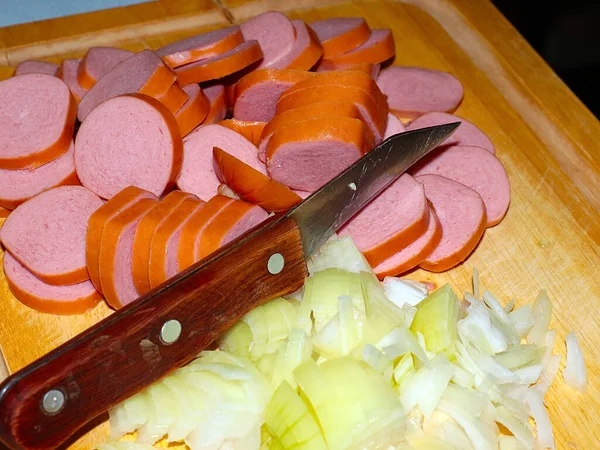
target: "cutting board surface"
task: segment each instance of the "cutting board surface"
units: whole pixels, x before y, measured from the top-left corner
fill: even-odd
[[[417,0],[407,3],[388,1],[337,2],[300,0],[287,7],[276,1],[248,2],[233,0],[221,3],[219,12],[210,11],[138,27],[138,36],[133,38],[121,29],[114,33],[113,44],[133,49],[154,48],[176,39],[228,24],[227,20],[238,22],[269,9],[281,9],[291,18],[312,21],[330,17],[364,16],[372,28],[391,27],[396,41],[397,54],[394,64],[425,67],[451,72],[465,85],[465,97],[456,114],[474,122],[490,136],[509,175],[512,189],[512,203],[505,220],[499,225],[486,231],[484,239],[466,263],[446,273],[433,274],[418,270],[408,275],[412,279],[432,281],[439,286],[449,281],[459,291],[469,290],[473,267],[478,269],[484,286],[506,302],[513,297],[520,304],[534,299],[540,289],[546,289],[554,303],[554,317],[550,325],[559,332],[555,351],[565,356],[563,337],[571,330],[576,330],[586,358],[589,381],[588,394],[583,396],[565,386],[560,374],[546,399],[557,438],[557,448],[589,449],[598,447],[600,432],[597,417],[600,412],[600,368],[595,357],[595,344],[600,338],[600,313],[597,307],[600,297],[600,212],[599,169],[600,147],[593,137],[600,136],[600,124],[594,118],[488,2],[468,1]],[[110,310],[104,303],[82,316],[62,317],[37,313],[20,304],[11,295],[4,278],[0,273],[0,344],[10,374],[21,368],[109,314]],[[5,54],[11,64],[33,56],[59,61],[67,51],[70,56],[81,55],[90,40],[81,36],[59,41],[49,51],[39,44],[8,49]],[[88,449],[102,440],[107,430],[106,423],[101,425],[69,446],[74,449]],[[101,39],[109,44],[111,34],[106,32]]]

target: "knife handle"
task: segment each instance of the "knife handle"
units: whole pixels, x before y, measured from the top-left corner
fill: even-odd
[[[95,325],[10,377],[0,387],[0,442],[13,449],[55,449],[85,424],[180,366],[189,362],[248,311],[270,299],[295,291],[301,287],[307,274],[299,228],[294,220],[280,216],[273,216],[261,225]],[[55,412],[46,412],[58,406],[61,396],[65,403]],[[181,330],[179,338],[169,344],[177,336],[178,324]]]

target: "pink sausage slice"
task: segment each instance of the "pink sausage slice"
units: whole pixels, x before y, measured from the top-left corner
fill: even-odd
[[[448,147],[453,145],[474,146],[483,148],[495,155],[496,151],[494,145],[485,133],[473,124],[467,120],[451,114],[440,112],[431,112],[418,117],[405,127],[408,131],[438,125],[460,121],[461,124],[451,137],[445,141],[441,147]]]
[[[386,139],[391,136],[396,134],[401,133],[406,131],[406,129],[402,122],[394,115],[388,112],[388,117],[385,132],[383,138]]]
[[[216,124],[212,124],[200,127],[186,137],[184,143],[184,152],[183,163],[180,176],[177,180],[177,186],[183,191],[193,193],[202,200],[207,201],[218,193],[220,182],[215,173],[213,163],[213,147],[218,147],[239,159],[253,168],[266,175],[265,165],[258,159],[256,147],[237,132]]]
[[[316,64],[323,54],[323,50],[318,39],[313,31],[309,29],[305,22],[301,20],[293,20],[292,22],[295,32],[295,39],[294,44],[287,56],[282,59],[281,63],[282,67],[300,70],[310,70]]]
[[[17,300],[29,307],[43,313],[66,315],[81,314],[91,309],[103,298],[94,288],[90,280],[74,284],[57,286],[48,284],[39,279],[16,260],[10,253],[6,252],[4,256],[4,272],[10,289]]]
[[[449,269],[463,262],[475,248],[484,234],[486,223],[486,212],[484,202],[477,192],[460,183],[438,175],[423,175],[415,178],[424,186],[426,196],[431,203],[442,228],[442,237],[438,245],[426,259],[419,264],[421,268],[434,272],[441,272]]]
[[[363,18],[333,18],[312,22],[310,25],[311,29],[315,32],[323,47],[325,57],[345,53],[354,49],[365,43],[368,39],[371,33],[368,26]]]
[[[88,220],[92,213],[102,205],[102,200],[91,191],[82,186],[62,186],[43,192],[17,207],[6,220],[0,230],[0,240],[16,259],[45,283],[56,285],[78,283],[89,279],[86,263],[86,236]]]
[[[358,248],[364,255],[372,266],[376,266],[389,258],[403,248],[411,244],[425,233],[429,224],[429,210],[423,187],[411,175],[405,174],[400,177],[341,228],[339,232],[339,236],[350,236]]]
[[[55,77],[43,74],[27,74],[10,78],[0,82],[0,163],[0,169],[32,169],[54,160],[67,152],[71,144],[77,107],[76,103],[67,85],[61,80]]]
[[[54,63],[44,61],[34,60],[27,60],[18,64],[15,70],[14,76],[28,74],[44,74],[52,76],[56,75],[58,69],[58,65]]]
[[[79,105],[77,116],[82,123],[93,109],[103,101],[125,94],[139,93],[151,96],[158,99],[163,96],[176,80],[176,74],[155,54],[149,50],[144,50],[124,60],[94,84]]]
[[[401,249],[395,254],[374,267],[373,269],[375,273],[380,279],[389,276],[395,276],[405,272],[419,265],[438,245],[442,236],[442,228],[432,208],[429,208],[429,224],[427,230],[423,235],[407,246]]]
[[[221,83],[207,87],[203,87],[203,91],[210,103],[210,108],[209,112],[204,120],[203,124],[213,124],[224,120],[227,114],[227,106],[225,98],[225,88]]]
[[[78,71],[78,83],[85,89],[91,89],[98,80],[126,59],[134,54],[129,51],[112,47],[90,47],[81,61]]]
[[[461,102],[464,93],[463,86],[457,78],[448,73],[430,69],[411,67],[392,66],[382,70],[377,79],[377,83],[383,93],[387,96],[390,110],[404,117],[413,118],[428,112],[436,111],[453,112]]]
[[[477,192],[482,198],[486,207],[488,227],[498,224],[506,214],[510,203],[510,186],[507,174],[501,162],[492,154],[488,151],[478,147],[452,146],[447,148],[436,150],[411,169],[411,173],[415,176],[430,174],[440,175],[466,185]]]
[[[257,68],[285,68],[286,58],[290,53],[295,43],[295,30],[290,20],[282,13],[275,11],[267,11],[241,24],[241,29],[245,39],[258,41],[263,53],[263,59]]]
[[[8,170],[0,169],[0,206],[9,209],[13,209],[25,201],[42,192],[55,187],[63,185],[78,185],[79,181],[75,172],[74,159],[74,146],[72,143],[68,152],[56,159],[35,169],[27,170]]]
[[[71,91],[76,101],[79,103],[88,90],[83,88],[79,83],[77,78],[78,74],[78,68],[80,63],[80,59],[67,59],[62,61],[57,72],[56,76],[65,82]]]
[[[166,107],[156,99],[143,95],[133,94],[113,98],[104,102],[92,111],[80,127],[75,143],[75,166],[82,184],[103,198],[109,199],[127,186],[136,186],[151,192],[159,197],[172,187],[181,167],[183,148],[179,127],[174,117]]]

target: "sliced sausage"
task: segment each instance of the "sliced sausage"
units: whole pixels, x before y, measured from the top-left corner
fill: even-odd
[[[301,197],[285,186],[273,180],[217,147],[213,148],[215,170],[218,178],[224,183],[243,200],[256,204],[269,212],[284,211],[301,202]]]
[[[333,18],[313,22],[309,25],[315,32],[320,41],[323,48],[323,56],[326,57],[346,53],[364,44],[369,38],[371,34],[371,30],[363,18]]]
[[[54,63],[44,61],[36,60],[27,60],[18,64],[15,70],[14,75],[35,74],[44,74],[52,76],[56,76],[58,65]]]
[[[155,51],[155,53],[165,61],[171,68],[176,68],[194,62],[213,57],[228,51],[242,43],[244,39],[239,26],[231,26],[231,27],[219,29],[181,40],[171,43]]]
[[[376,81],[378,77],[381,69],[381,64],[363,63],[359,63],[349,66],[345,65],[341,65],[329,64],[327,68],[320,66],[319,65],[316,69],[317,72],[333,71],[345,70],[360,71],[369,74]]]
[[[429,224],[429,210],[423,187],[410,175],[404,174],[394,182],[344,225],[339,231],[339,236],[350,236],[358,248],[364,255],[372,266],[374,267],[389,258],[403,248],[409,245],[425,233]]]
[[[127,186],[136,186],[149,191],[160,197],[165,192],[172,187],[181,167],[183,148],[179,127],[174,117],[162,103],[148,96],[137,94],[130,94],[105,101],[93,110],[80,127],[75,141],[75,166],[82,184],[103,198],[109,199]]]
[[[183,89],[188,97],[188,99],[184,105],[175,113],[175,117],[180,129],[183,138],[204,121],[208,114],[211,106],[208,98],[198,84],[191,84],[184,87]]]
[[[285,68],[285,58],[292,50],[295,43],[295,30],[290,20],[282,13],[275,11],[267,11],[241,24],[241,30],[246,40],[256,40],[262,49],[263,59],[257,68]]]
[[[179,272],[178,261],[177,262],[179,244],[182,228],[195,212],[204,207],[205,203],[194,196],[190,196],[177,205],[173,210],[157,228],[152,240],[150,252],[149,265],[149,279],[151,288],[154,288]]]
[[[294,44],[289,54],[281,62],[282,67],[289,69],[304,70],[309,70],[316,64],[323,54],[323,50],[319,40],[315,33],[301,20],[293,20],[292,22],[295,32],[295,39]]]
[[[458,182],[436,175],[422,175],[415,178],[424,186],[426,195],[436,213],[442,228],[442,237],[439,244],[425,260],[420,263],[421,268],[434,272],[441,272],[449,269],[464,261],[475,248],[484,233],[486,224],[486,212],[484,203],[480,196],[472,189]]]
[[[217,84],[212,86],[206,87],[203,90],[210,103],[210,109],[203,123],[204,124],[213,124],[222,121],[227,116],[227,107],[225,91],[225,87],[221,84]]]
[[[248,121],[268,121],[272,119],[275,114],[276,104],[283,93],[295,84],[306,79],[313,77],[313,73],[301,70],[273,69],[261,69],[252,72],[240,79],[236,84],[234,89],[233,100],[234,103],[233,114],[236,119]]]
[[[432,208],[429,208],[430,215],[428,228],[424,234],[413,242],[400,250],[374,267],[373,270],[380,279],[389,276],[395,276],[408,271],[419,265],[438,245],[442,236],[442,228]]]
[[[184,158],[181,173],[177,181],[178,187],[183,191],[193,193],[201,199],[207,201],[216,194],[220,183],[214,171],[213,160],[213,147],[218,147],[233,155],[260,172],[266,174],[265,165],[258,159],[256,147],[241,135],[229,129],[219,125],[214,124],[202,126],[186,137],[184,144]]]
[[[371,131],[375,138],[375,143],[381,142],[387,122],[387,106],[378,105],[373,99],[371,94],[359,88],[348,86],[322,85],[318,86],[312,86],[287,94],[282,95],[277,105],[276,112],[278,114],[288,110],[298,108],[313,103],[332,101],[349,101],[354,103],[361,112],[364,121]]]
[[[391,136],[396,134],[401,133],[406,131],[406,129],[402,122],[393,114],[389,113],[388,116],[387,123],[383,139],[386,139]]]
[[[77,116],[82,123],[93,109],[103,101],[125,94],[138,93],[148,95],[157,99],[163,96],[176,80],[176,74],[157,56],[151,50],[144,50],[126,59],[116,66],[94,84],[79,104]]]
[[[90,47],[82,59],[78,69],[78,83],[85,89],[91,89],[98,80],[126,59],[132,56],[133,52],[127,50],[111,47]]]
[[[268,218],[268,213],[258,206],[241,200],[234,200],[215,215],[200,234],[198,245],[198,251],[197,256],[199,260],[209,255],[245,232]]]
[[[165,220],[184,200],[194,195],[178,191],[173,191],[166,196],[147,213],[141,220],[136,229],[133,242],[132,275],[134,285],[141,296],[150,291],[149,263],[152,243],[152,239],[158,228]]]
[[[158,99],[175,115],[184,105],[189,99],[187,92],[176,82],[167,90],[167,92]]]
[[[189,267],[199,260],[199,244],[200,236],[204,229],[221,210],[235,200],[231,198],[223,195],[216,195],[209,200],[204,206],[191,215],[189,219],[184,225],[182,229],[179,241],[178,254],[178,267],[183,270]]]
[[[84,281],[79,283],[66,285],[49,285],[38,278],[17,261],[10,253],[6,252],[4,256],[4,272],[10,289],[17,300],[29,307],[43,313],[64,315],[81,314],[95,307],[102,298],[90,281]]]
[[[224,120],[218,123],[220,125],[230,129],[245,137],[249,141],[256,146],[259,144],[261,135],[266,123],[261,121],[244,121],[236,119],[227,119],[229,120]]]
[[[74,146],[72,143],[68,152],[56,159],[35,169],[27,170],[10,170],[0,169],[0,206],[10,209],[14,209],[20,204],[34,196],[46,190],[63,185],[78,185],[79,181],[75,172],[74,159]]]
[[[408,124],[406,128],[408,131],[438,125],[455,122],[461,122],[461,124],[451,136],[439,147],[448,147],[453,145],[470,146],[474,146],[483,148],[494,154],[496,151],[494,145],[484,132],[477,127],[472,123],[460,117],[451,114],[439,112],[433,112],[422,115]]]
[[[323,102],[313,103],[297,108],[288,110],[276,115],[274,118],[267,123],[262,132],[260,142],[258,146],[258,156],[261,161],[266,161],[266,150],[270,139],[274,132],[282,127],[306,120],[322,117],[348,117],[358,119],[362,119],[363,116],[354,103],[347,101],[337,101],[333,102]]]
[[[156,196],[149,192],[134,186],[129,186],[124,189],[112,197],[109,201],[105,203],[90,216],[87,226],[86,243],[86,263],[89,276],[92,283],[99,292],[102,292],[99,264],[100,264],[100,251],[103,233],[107,223],[126,209],[143,199],[152,199],[156,200]]]
[[[2,207],[0,207],[0,219],[1,219],[7,218],[11,211]]]
[[[141,220],[156,204],[158,199],[144,198],[127,207],[106,223],[101,243],[99,257],[99,273],[102,292],[106,300],[113,308],[118,309],[138,298],[140,294],[135,288],[132,275],[133,241],[136,228]]]
[[[271,178],[293,189],[311,191],[320,187],[373,148],[373,143],[365,125],[361,120],[345,117],[325,117],[296,123],[277,130],[272,136],[267,147],[267,168]]]
[[[425,68],[392,66],[383,70],[377,79],[377,83],[382,91],[387,97],[390,110],[404,117],[413,118],[428,112],[437,111],[451,112],[455,110],[462,100],[464,93],[463,87],[459,80],[449,73]]]
[[[71,91],[77,103],[79,103],[83,97],[88,92],[79,83],[77,78],[78,68],[80,63],[80,59],[67,59],[62,61],[57,71],[56,76],[65,82]]]
[[[67,85],[61,80],[52,76],[41,74],[26,74],[0,81],[0,131],[0,169],[32,169],[54,160],[67,152],[71,144],[77,109],[76,103]]]
[[[482,198],[486,207],[487,219],[487,226],[490,227],[500,222],[507,212],[510,202],[510,186],[507,174],[501,162],[492,154],[483,148],[475,147],[452,146],[442,149],[438,149],[419,162],[411,169],[411,173],[415,176],[427,174],[437,174],[461,183],[476,191]]]
[[[336,67],[345,66],[347,67],[355,64],[366,63],[379,64],[394,57],[395,53],[395,46],[393,36],[390,29],[376,29],[371,31],[369,38],[362,44],[358,47],[345,53],[324,57],[320,65],[326,70],[329,66]]]
[[[228,51],[219,55],[182,66],[175,69],[179,83],[183,86],[193,83],[199,83],[207,81],[219,79],[239,71],[247,67],[261,59],[263,55],[260,46],[256,40],[248,40]]]
[[[103,204],[101,199],[92,192],[82,186],[62,186],[43,192],[17,207],[5,221],[0,231],[0,240],[16,259],[45,283],[56,285],[77,283],[89,279],[86,263],[86,233],[88,220],[92,213]]]

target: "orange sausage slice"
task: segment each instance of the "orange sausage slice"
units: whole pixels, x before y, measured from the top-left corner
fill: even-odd
[[[291,20],[296,33],[296,39],[289,56],[289,61],[286,66],[287,69],[310,70],[317,62],[323,54],[323,50],[320,42],[315,32],[310,28],[301,20]]]
[[[97,290],[102,293],[99,267],[100,249],[104,230],[107,223],[133,204],[145,198],[157,198],[149,192],[135,186],[130,186],[125,188],[115,195],[94,212],[88,220],[88,224],[86,238],[86,264],[90,279]]]
[[[227,109],[225,87],[220,84],[219,84],[204,88],[203,92],[204,92],[210,103],[210,109],[203,123],[204,124],[213,124],[222,121],[225,117],[227,113]]]
[[[0,219],[6,218],[10,214],[10,210],[6,209],[2,207],[0,207]]]
[[[222,195],[216,195],[209,200],[203,207],[195,212],[183,226],[179,242],[178,255],[178,267],[182,270],[192,265],[199,260],[198,253],[199,239],[202,232],[208,224],[221,210],[234,201],[232,198]]]
[[[134,54],[129,51],[117,48],[109,47],[91,47],[86,53],[79,65],[78,70],[78,82],[81,87],[88,90],[104,75],[123,61]]]
[[[193,83],[198,83],[211,80],[219,79],[243,69],[253,63],[261,59],[263,55],[260,46],[257,41],[250,40],[245,42],[230,50],[215,57],[206,59],[179,67],[175,70],[177,74],[179,83],[184,86]]]
[[[156,287],[179,272],[177,261],[177,252],[182,228],[194,213],[205,205],[203,201],[194,196],[190,196],[182,201],[158,226],[152,240],[150,252],[149,267],[149,277],[150,285],[152,289]]]
[[[302,200],[300,196],[285,186],[271,179],[218,147],[214,147],[213,152],[215,163],[215,170],[218,177],[224,183],[242,199],[258,205],[269,212],[284,211],[301,202]]]
[[[104,230],[100,248],[99,269],[100,281],[102,288],[102,292],[109,305],[116,309],[120,308],[134,300],[139,296],[132,279],[131,265],[133,250],[133,241],[135,230],[140,221],[157,203],[157,199],[144,198],[123,210],[107,223]]]
[[[140,295],[147,293],[151,288],[149,274],[149,264],[152,240],[155,233],[160,224],[168,217],[177,206],[186,199],[193,197],[192,194],[185,193],[180,191],[173,191],[165,197],[148,212],[139,223],[135,232],[133,243],[132,272],[133,280],[135,286]]]
[[[379,29],[372,30],[369,39],[361,45],[353,50],[341,54],[325,56],[318,68],[326,69],[330,64],[336,66],[348,66],[361,63],[367,63],[378,64],[392,58],[395,54],[395,43],[390,29]]]
[[[191,84],[183,88],[188,97],[188,99],[184,105],[175,113],[175,117],[180,129],[183,138],[204,121],[211,108],[210,102],[208,98],[201,89],[198,84]]]
[[[324,57],[327,57],[345,53],[358,47],[367,41],[371,34],[371,30],[363,18],[334,18],[314,22],[309,25],[314,30],[322,45]]]
[[[259,144],[263,130],[267,122],[257,121],[244,121],[236,119],[230,119],[219,122],[218,124],[234,131],[241,135],[251,142],[256,146]]]
[[[171,86],[166,92],[165,94],[158,99],[174,114],[178,112],[183,106],[189,98],[187,92],[176,82],[171,85]]]

